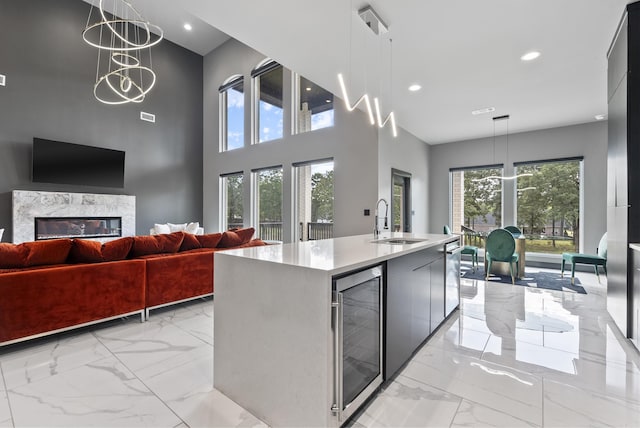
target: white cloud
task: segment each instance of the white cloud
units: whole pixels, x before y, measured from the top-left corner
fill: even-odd
[[[312,123],[312,130],[321,129],[321,128],[330,127],[334,125],[334,110],[329,110],[324,112],[312,115],[311,119]]]

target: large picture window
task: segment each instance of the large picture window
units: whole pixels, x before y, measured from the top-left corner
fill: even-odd
[[[221,230],[225,230],[243,227],[244,223],[243,214],[243,173],[235,173],[222,176],[221,179],[221,218]]]
[[[274,167],[272,168],[262,169],[253,171],[254,185],[254,215],[257,220],[256,229],[256,234],[260,239],[267,240],[283,241],[283,171],[282,167]]]
[[[309,80],[301,76],[297,76],[295,90],[297,95],[296,110],[296,133],[301,133],[334,126],[334,119],[333,94]]]
[[[255,95],[256,99],[254,104],[256,121],[255,126],[255,142],[260,143],[282,138],[283,134],[283,67],[275,62],[269,61],[260,65],[251,73],[254,80]]]
[[[519,164],[515,164],[518,177],[517,182],[517,224],[527,238],[527,252],[550,253],[579,252],[580,245],[581,191],[581,182],[582,158],[561,160],[530,162]]]
[[[502,227],[502,180],[490,177],[501,177],[503,172],[502,166],[491,166],[489,167],[476,167],[468,169],[451,170],[451,226],[454,233],[471,233],[485,234],[496,228]]]
[[[234,76],[226,81],[219,89],[220,105],[220,118],[221,140],[220,151],[234,150],[244,146],[244,85],[242,76]]]

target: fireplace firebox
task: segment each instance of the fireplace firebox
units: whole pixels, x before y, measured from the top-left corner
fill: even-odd
[[[44,240],[60,238],[101,238],[122,237],[122,217],[35,217],[35,240]]]

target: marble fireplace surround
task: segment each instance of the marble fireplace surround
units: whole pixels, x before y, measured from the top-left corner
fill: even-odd
[[[122,236],[135,236],[135,196],[125,195],[97,194],[62,192],[25,191],[13,190],[12,198],[13,243],[21,243],[35,240],[35,217],[122,217]],[[91,238],[100,241],[108,241],[118,238]]]

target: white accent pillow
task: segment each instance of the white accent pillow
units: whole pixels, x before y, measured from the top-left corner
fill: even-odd
[[[167,224],[154,224],[155,234],[167,234],[171,233],[170,226]]]
[[[2,236],[3,236],[4,229],[0,229],[0,241],[2,240]]]
[[[187,223],[177,224],[167,223],[171,233],[173,232],[184,231],[187,226]]]
[[[185,229],[183,230],[186,232],[191,234],[195,234],[198,232],[199,226],[199,222],[191,222],[187,224]]]

